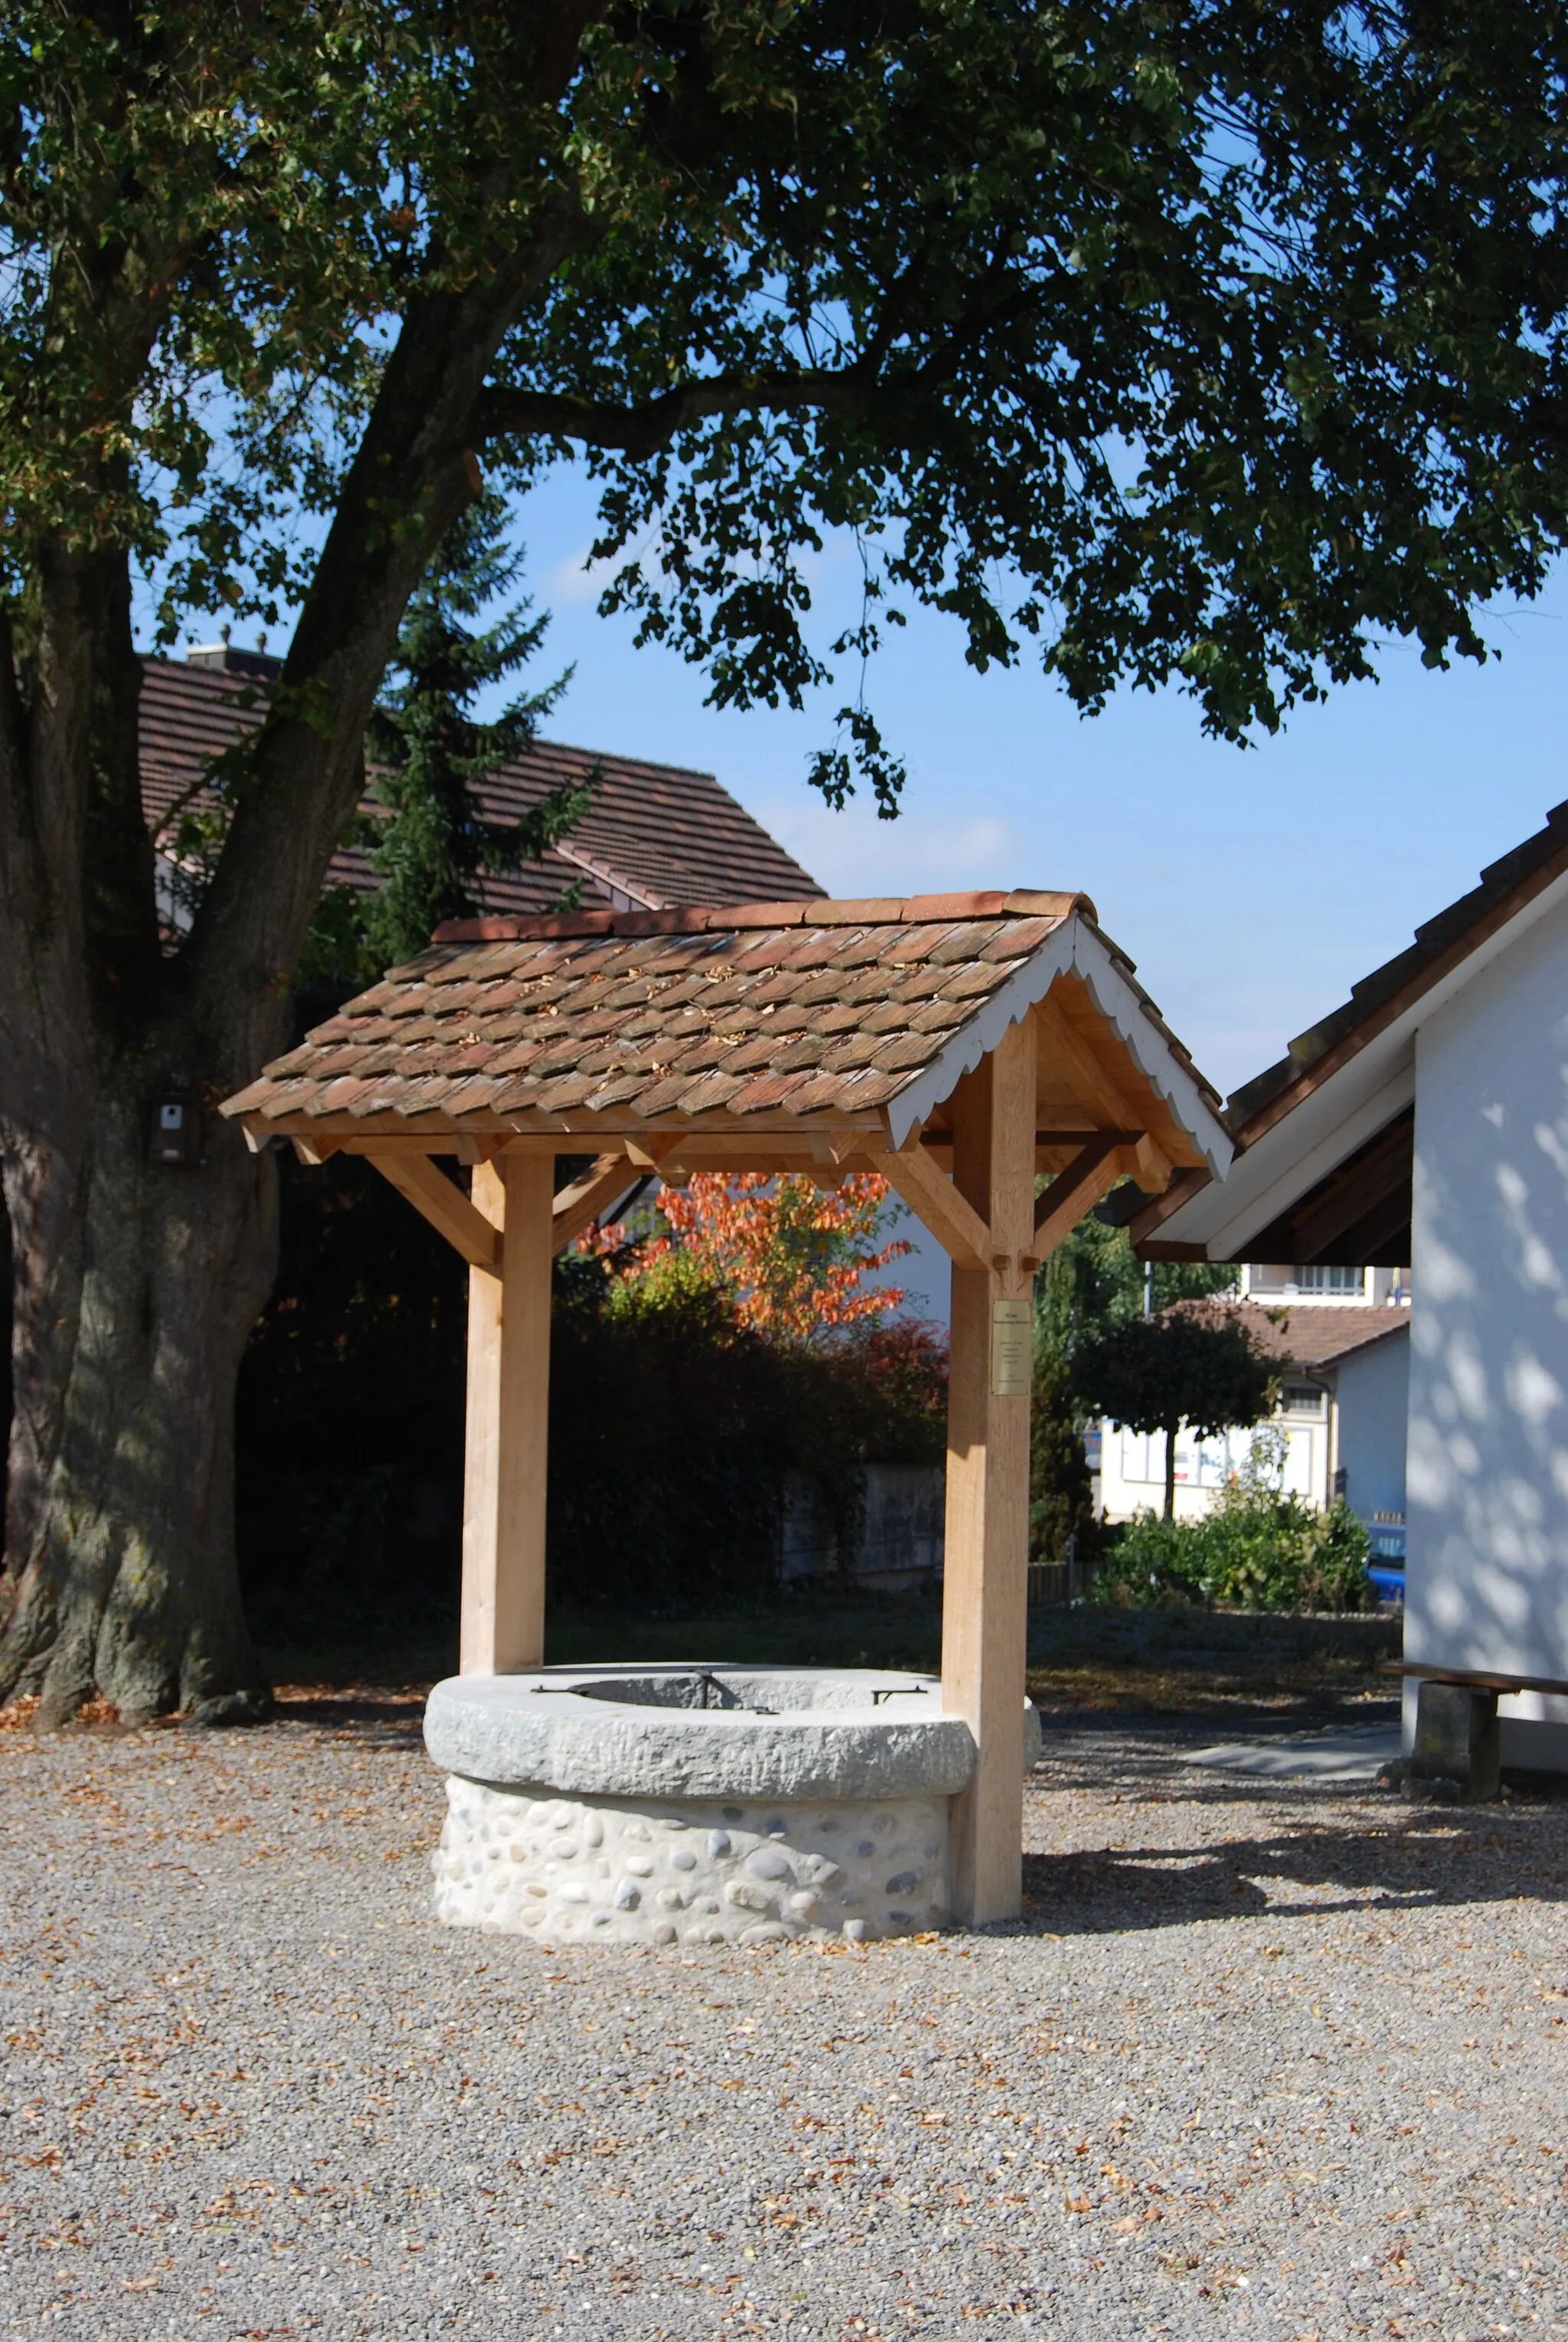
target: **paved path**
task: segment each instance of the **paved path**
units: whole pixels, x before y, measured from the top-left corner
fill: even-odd
[[[1186,1760],[1194,1767],[1237,1775],[1279,1779],[1311,1779],[1373,1782],[1380,1767],[1401,1754],[1402,1732],[1397,1723],[1345,1730],[1331,1730],[1303,1734],[1270,1734],[1195,1749]]]
[[[432,1926],[425,1895],[441,1792],[405,1726],[295,1722],[234,1736],[0,1734],[0,2332],[117,2342],[426,2337],[962,2337],[975,2327],[1121,2342],[1134,2337],[1568,2336],[1568,1805],[1410,1810],[1353,1782],[1235,1778],[1184,1761],[1202,1735],[1058,1727],[1030,1798],[1027,1920],[1011,1931],[842,1952],[563,1954]]]

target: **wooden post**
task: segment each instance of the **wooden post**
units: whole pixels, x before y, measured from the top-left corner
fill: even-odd
[[[953,1267],[943,1646],[944,1711],[967,1717],[979,1746],[978,1768],[969,1788],[953,1800],[954,1912],[960,1920],[979,1923],[1016,1917],[1022,1908],[1023,1747],[1025,1666],[1030,1414],[1028,1375],[1008,1376],[997,1331],[997,1303],[1030,1301],[1033,1277],[1022,1263],[1033,1255],[1036,1038],[1032,1017],[1012,1027],[988,1059],[960,1083],[953,1101],[954,1184],[990,1229],[994,1253],[988,1272]]]
[[[463,1674],[498,1674],[543,1664],[551,1274],[553,1246],[554,1159],[543,1155],[495,1159],[474,1167],[472,1203],[501,1233],[500,1274],[475,1266],[470,1269],[463,1556],[459,1666]]]

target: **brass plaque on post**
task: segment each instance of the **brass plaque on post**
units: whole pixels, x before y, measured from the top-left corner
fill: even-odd
[[[997,1299],[993,1305],[991,1377],[993,1396],[997,1397],[1029,1396],[1032,1386],[1033,1348],[1033,1305],[1028,1299]]]

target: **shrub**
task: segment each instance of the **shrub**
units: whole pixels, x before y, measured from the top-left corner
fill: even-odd
[[[1297,1496],[1284,1494],[1276,1484],[1283,1456],[1283,1435],[1265,1429],[1256,1436],[1253,1463],[1225,1488],[1212,1512],[1199,1520],[1165,1520],[1141,1514],[1107,1554],[1094,1583],[1095,1598],[1131,1606],[1177,1603],[1249,1610],[1336,1612],[1375,1607],[1375,1596],[1366,1574],[1369,1543],[1364,1527],[1342,1502],[1322,1513]]]
[[[551,1594],[573,1606],[626,1605],[664,1610],[700,1601],[761,1599],[774,1586],[785,1474],[797,1470],[813,1477],[841,1546],[854,1538],[865,1461],[921,1463],[939,1459],[944,1448],[946,1346],[934,1329],[905,1321],[852,1328],[827,1348],[773,1339],[744,1324],[700,1274],[682,1274],[678,1257],[655,1278],[607,1281],[594,1262],[561,1265],[553,1340],[549,1555]]]

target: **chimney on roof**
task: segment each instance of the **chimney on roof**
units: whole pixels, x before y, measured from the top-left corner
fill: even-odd
[[[215,644],[187,647],[185,663],[232,675],[264,681],[275,680],[282,671],[283,659],[262,649],[247,650],[235,647],[225,640]]]

